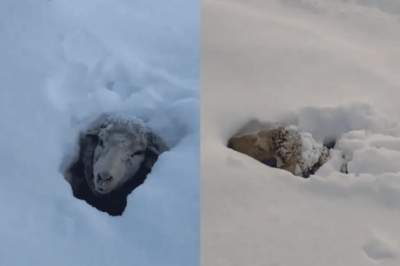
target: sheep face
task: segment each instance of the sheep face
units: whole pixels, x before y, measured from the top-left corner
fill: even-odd
[[[110,132],[107,134],[98,134],[98,143],[94,151],[93,176],[93,180],[96,192],[103,194],[106,194],[121,186],[138,171],[146,156],[146,146],[132,134],[124,132]]]

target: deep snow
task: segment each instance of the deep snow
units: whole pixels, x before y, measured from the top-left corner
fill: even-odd
[[[147,0],[130,1],[122,0],[56,0],[46,1],[9,0],[0,2],[0,134],[1,178],[0,195],[0,265],[8,266],[21,265],[164,265],[178,266],[199,265],[199,81],[200,9],[198,1],[171,0],[167,2]],[[58,171],[64,151],[72,143],[82,121],[99,114],[104,111],[122,111],[139,117],[160,134],[173,149],[160,157],[145,183],[129,196],[127,209],[121,218],[111,217],[74,198],[69,185]]]
[[[400,64],[400,4],[396,1],[284,0],[280,1],[204,0],[202,16],[202,154],[202,261],[204,265],[223,266],[285,266],[289,265],[326,266],[348,265],[357,266],[380,265],[400,265],[400,155],[399,151],[400,131],[400,78],[398,71]],[[264,122],[290,121],[304,132],[310,133],[317,143],[322,144],[324,139],[337,139],[336,146],[326,164],[314,175],[305,180],[282,170],[270,168],[245,155],[226,148],[227,139],[251,119],[257,119]],[[341,164],[348,160],[348,175],[340,172]]]

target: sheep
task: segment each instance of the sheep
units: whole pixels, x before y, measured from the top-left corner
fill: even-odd
[[[294,134],[290,134],[282,127],[265,130],[260,130],[255,132],[235,135],[228,140],[228,147],[232,149],[245,154],[269,166],[286,170],[297,175],[296,168],[297,163],[300,151],[299,142],[300,135]],[[289,142],[287,138],[292,138],[294,141]]]
[[[228,141],[227,147],[247,155],[255,159],[268,166],[281,169],[288,171],[294,175],[306,178],[315,173],[327,160],[329,156],[329,147],[322,147],[319,156],[316,161],[310,163],[309,161],[306,162],[302,156],[303,149],[302,144],[302,136],[299,131],[289,127],[269,125],[269,127],[265,127],[255,131],[245,133],[241,132],[231,137]]]
[[[145,125],[142,121],[134,117],[118,114],[103,114],[90,124],[88,128],[79,134],[78,141],[78,149],[73,155],[66,158],[60,167],[65,179],[71,186],[74,197],[85,201],[92,206],[112,216],[121,216],[126,208],[128,195],[135,189],[143,183],[161,154],[169,150],[169,148],[162,138]]]

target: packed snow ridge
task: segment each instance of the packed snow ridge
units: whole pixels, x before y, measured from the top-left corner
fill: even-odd
[[[301,137],[301,156],[299,162],[300,173],[315,173],[318,169],[320,167],[325,163],[326,163],[329,157],[329,149],[321,143],[316,142],[310,133],[305,132],[301,132],[298,127],[292,125],[287,128],[287,130],[292,130],[299,133]]]

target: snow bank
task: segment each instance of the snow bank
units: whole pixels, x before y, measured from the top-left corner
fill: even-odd
[[[202,216],[202,264],[216,266],[239,265],[300,265],[321,266],[352,265],[356,266],[379,265],[400,265],[400,230],[398,226],[400,219],[400,180],[398,164],[398,139],[400,135],[399,78],[398,71],[400,54],[398,49],[400,41],[398,2],[390,0],[373,3],[369,1],[302,1],[288,0],[276,1],[204,0],[202,34]],[[327,163],[308,179],[299,178],[283,170],[268,167],[247,156],[226,148],[226,141],[241,127],[251,119],[267,122],[289,121],[303,132],[311,134],[309,152],[326,140],[337,140]],[[341,165],[348,161],[348,174],[340,173]]]
[[[0,209],[2,216],[0,223],[0,265],[199,265],[199,4],[194,1],[175,0],[164,3],[157,1],[62,0],[42,1],[17,0],[0,2],[0,78],[2,86],[0,93],[1,174]],[[122,217],[113,218],[74,198],[69,186],[58,170],[65,148],[72,144],[82,122],[105,111],[120,111],[137,116],[161,135],[173,149],[162,155],[145,183],[129,196],[127,209]],[[180,6],[179,11],[173,6]]]

